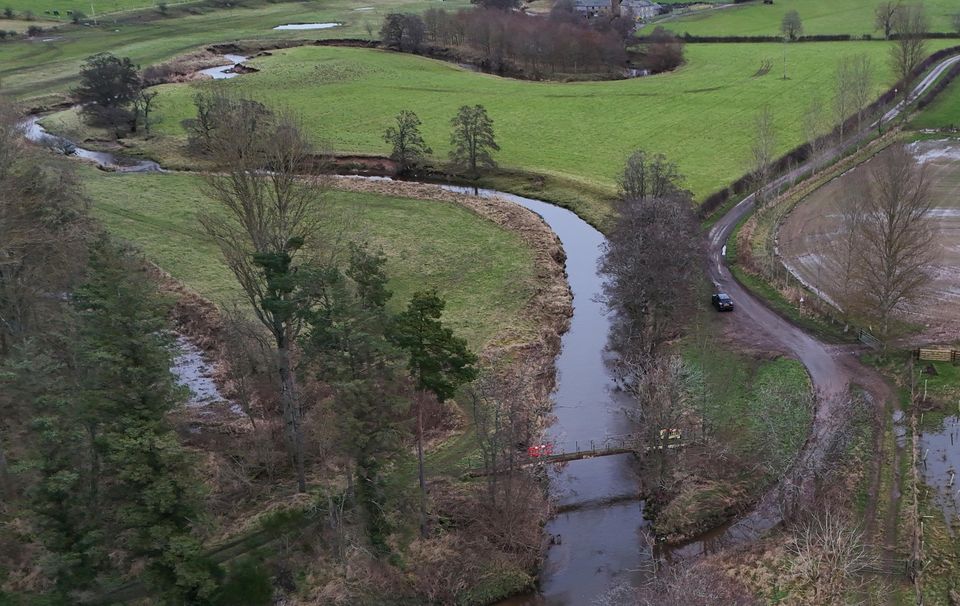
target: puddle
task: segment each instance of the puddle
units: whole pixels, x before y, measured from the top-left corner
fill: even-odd
[[[176,342],[176,350],[178,354],[173,360],[171,371],[174,375],[178,385],[187,387],[190,391],[190,396],[187,401],[187,406],[193,408],[203,408],[213,404],[225,402],[226,398],[222,396],[212,376],[213,370],[206,360],[202,351],[185,337],[178,336]],[[236,414],[241,414],[242,410],[234,403],[229,407],[230,411]]]
[[[198,71],[199,73],[207,75],[216,80],[233,78],[239,75],[238,73],[231,71],[238,65],[247,60],[247,57],[238,55],[229,54],[225,54],[223,58],[231,62],[229,65],[219,66]]]
[[[956,415],[945,418],[942,425],[937,431],[924,431],[919,436],[920,454],[923,460],[920,466],[925,481],[935,492],[934,502],[942,512],[949,528],[960,517],[960,454],[960,419]]]
[[[908,145],[907,147],[919,163],[938,162],[949,162],[960,161],[960,143],[955,140],[945,139],[946,140],[928,141],[919,141]]]
[[[339,23],[307,23],[305,24],[289,24],[277,26],[272,29],[276,30],[318,30],[335,28],[343,24]]]

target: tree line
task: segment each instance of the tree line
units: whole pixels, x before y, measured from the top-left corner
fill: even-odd
[[[489,72],[505,74],[521,74],[534,79],[570,74],[617,74],[624,70],[626,63],[624,20],[597,21],[604,25],[592,24],[576,14],[571,7],[561,3],[548,17],[531,16],[521,12],[486,9],[461,10],[454,13],[441,9],[428,9],[422,16],[408,13],[394,13],[386,16],[380,31],[382,44],[391,49],[417,53],[452,53],[458,61],[469,63]]]

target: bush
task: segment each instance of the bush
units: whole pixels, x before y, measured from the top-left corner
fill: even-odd
[[[35,37],[40,35],[44,32],[43,28],[39,26],[32,25],[27,28],[27,37]]]
[[[273,586],[271,577],[266,571],[263,563],[251,558],[244,558],[231,566],[226,578],[212,599],[213,606],[265,606],[272,603],[273,593]]]

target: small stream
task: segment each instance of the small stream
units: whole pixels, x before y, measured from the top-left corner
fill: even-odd
[[[179,335],[176,340],[175,350],[176,354],[172,361],[171,372],[174,376],[177,384],[187,388],[190,393],[186,403],[189,408],[203,409],[208,407],[212,404],[227,402],[227,399],[223,397],[213,377],[213,370],[202,350],[193,343],[186,337]],[[237,415],[242,414],[240,407],[235,404],[231,404],[228,410]]]

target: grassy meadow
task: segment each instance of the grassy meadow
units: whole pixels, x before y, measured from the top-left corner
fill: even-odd
[[[23,16],[24,12],[31,11],[34,15],[47,17],[54,11],[59,11],[61,18],[66,19],[69,11],[79,11],[88,16],[97,15],[155,7],[159,0],[3,0],[0,4],[0,10],[11,8],[19,16]],[[196,4],[201,0],[168,0],[167,4],[172,7],[183,4]]]
[[[302,39],[307,40],[342,37],[366,37],[366,25],[370,22],[376,34],[385,13],[397,10],[421,11],[440,4],[442,0],[378,0],[374,3],[363,0],[335,0],[267,3],[248,0],[248,8],[206,9],[201,14],[139,21],[102,23],[97,27],[65,25],[42,40],[1,42],[0,48],[0,90],[25,101],[27,105],[35,104],[48,95],[65,93],[76,84],[81,63],[90,55],[107,51],[119,56],[128,56],[143,67],[168,60],[177,55],[212,44],[243,39]],[[274,31],[274,26],[298,22],[342,22],[340,27],[324,30]],[[466,0],[448,0],[441,4],[449,10],[467,5]],[[0,11],[5,4],[0,0]]]
[[[386,253],[394,306],[400,308],[416,290],[435,288],[447,299],[446,319],[476,350],[484,346],[503,330],[513,329],[521,333],[530,327],[520,313],[535,288],[533,254],[519,238],[456,204],[398,198],[332,190],[323,211],[331,226],[325,236],[332,241],[364,241]],[[232,275],[222,262],[218,248],[200,231],[196,218],[198,211],[212,207],[212,202],[200,192],[201,178],[189,175],[108,173],[85,167],[80,170],[96,216],[116,236],[136,244],[148,258],[193,289],[220,304],[229,305],[243,296]]]
[[[882,37],[884,33],[874,30],[874,9],[880,0],[779,0],[769,5],[756,1],[674,18],[668,17],[657,23],[680,34],[733,36],[738,35],[780,35],[780,24],[785,14],[792,9],[800,14],[805,35],[848,34],[859,36],[869,34]],[[953,13],[960,12],[960,5],[954,0],[923,0],[930,23],[930,31],[941,32],[953,32],[950,17]],[[652,30],[652,24],[645,31]]]
[[[960,76],[952,81],[944,91],[927,107],[913,117],[910,123],[912,127],[920,129],[933,128],[960,128]]]
[[[890,84],[886,42],[794,44],[788,48],[788,79],[781,78],[783,44],[699,44],[687,46],[687,64],[672,74],[621,81],[570,83],[528,82],[475,73],[444,62],[409,55],[363,49],[308,47],[282,50],[248,63],[262,71],[226,81],[163,86],[157,102],[160,133],[183,139],[181,121],[193,114],[192,97],[199,91],[219,87],[297,112],[317,143],[337,152],[379,154],[390,152],[381,134],[401,109],[414,109],[423,122],[423,133],[438,162],[448,157],[450,121],[461,104],[483,104],[493,119],[502,151],[496,156],[503,168],[532,171],[612,193],[624,160],[636,147],[663,153],[679,163],[691,189],[702,198],[748,171],[753,122],[761,107],[772,109],[777,131],[777,152],[783,152],[802,142],[801,113],[813,97],[820,97],[829,109],[834,64],[840,56],[866,52],[872,59],[877,93]],[[152,153],[176,164],[177,158],[161,157],[176,147],[160,142]],[[588,219],[595,219],[598,209],[575,209]],[[775,62],[769,73],[757,75],[763,61]]]

